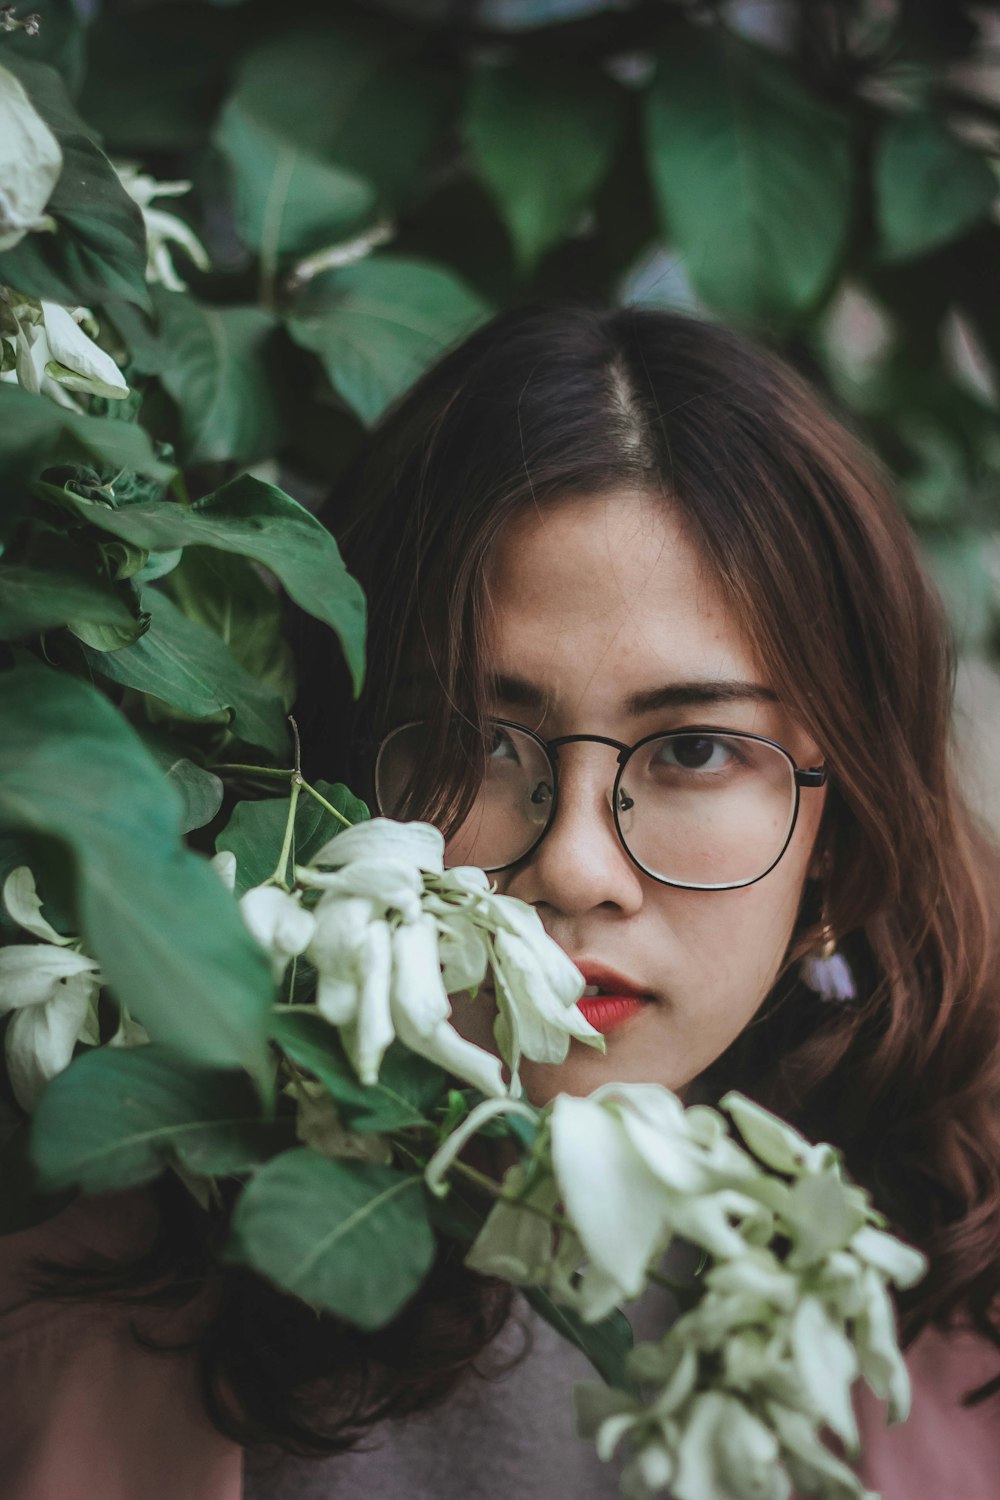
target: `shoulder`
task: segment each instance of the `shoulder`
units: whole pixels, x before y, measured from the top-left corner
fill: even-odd
[[[946,1494],[949,1500],[987,1500],[995,1494],[1000,1465],[1000,1393],[973,1407],[962,1406],[963,1395],[1000,1375],[1000,1350],[971,1332],[926,1329],[906,1353],[912,1388],[911,1414],[906,1423],[886,1428],[883,1405],[865,1391],[857,1403],[864,1457],[859,1471],[865,1483],[887,1500],[938,1500]]]
[[[41,1262],[93,1266],[133,1258],[147,1249],[157,1229],[157,1212],[150,1194],[139,1192],[79,1200],[47,1222],[0,1240],[0,1398],[5,1416],[0,1428],[0,1464],[6,1500],[93,1500],[133,1500],[139,1493],[153,1500],[238,1500],[241,1490],[239,1449],[213,1429],[201,1403],[195,1354],[190,1347],[162,1354],[143,1348],[133,1334],[137,1310],[119,1302],[62,1302],[34,1290]],[[170,1321],[149,1322],[143,1311],[143,1330],[166,1341],[179,1330]]]

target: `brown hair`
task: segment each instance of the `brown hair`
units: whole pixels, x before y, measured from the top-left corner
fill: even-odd
[[[1000,858],[957,791],[950,760],[951,659],[946,624],[882,467],[797,374],[763,348],[730,330],[674,312],[530,308],[501,315],[441,362],[394,412],[354,467],[335,504],[353,509],[344,551],[369,596],[372,627],[368,690],[356,719],[354,783],[370,765],[372,742],[388,728],[416,657],[430,663],[441,687],[428,711],[439,718],[438,808],[469,795],[467,770],[453,757],[455,726],[479,727],[485,710],[488,613],[483,584],[491,544],[509,517],[525,506],[630,482],[668,496],[721,580],[778,693],[824,750],[832,784],[823,826],[830,916],[862,983],[858,1004],[821,1006],[797,983],[791,963],[755,1021],[709,1074],[718,1087],[738,1086],[844,1150],[851,1169],[903,1231],[930,1254],[931,1272],[905,1303],[905,1332],[963,1321],[1000,1344],[1000,979],[995,892]],[[300,721],[314,756],[343,740],[342,704],[332,720],[329,655],[310,638],[303,643]],[[817,892],[808,889],[790,961],[808,945]]]

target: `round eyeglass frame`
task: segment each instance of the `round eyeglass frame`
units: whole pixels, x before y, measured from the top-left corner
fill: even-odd
[[[515,859],[500,865],[482,867],[486,873],[498,873],[515,867],[534,853],[554,823],[559,801],[558,751],[563,745],[574,743],[598,743],[617,749],[617,769],[611,795],[611,805],[618,841],[631,862],[647,877],[672,888],[709,891],[741,889],[757,883],[773,870],[788,850],[799,816],[801,788],[820,788],[828,782],[826,766],[802,768],[784,746],[768,737],[713,725],[692,724],[675,730],[652,732],[631,745],[603,735],[575,734],[545,739],[535,731],[515,721],[491,717],[485,722],[506,729],[513,729],[527,736],[541,748],[552,771],[552,795],[547,821],[531,845]],[[774,859],[760,874],[745,880],[709,885],[669,879],[646,868],[629,847],[619,819],[619,795],[622,779],[631,757],[644,746],[656,740],[687,737],[699,734],[743,739],[767,746],[779,752],[789,764],[794,790],[793,809],[785,841]],[[378,798],[378,768],[385,745],[396,734],[423,724],[425,720],[414,720],[398,725],[384,736],[378,744],[375,761],[374,780],[379,811],[385,815]]]

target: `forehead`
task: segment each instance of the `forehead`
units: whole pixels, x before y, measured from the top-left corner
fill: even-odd
[[[526,678],[544,688],[552,705],[613,710],[618,703],[656,682],[742,678],[765,682],[756,654],[722,588],[684,531],[677,511],[665,497],[622,488],[598,496],[568,496],[514,517],[499,537],[487,571],[492,624],[492,668],[500,674]]]

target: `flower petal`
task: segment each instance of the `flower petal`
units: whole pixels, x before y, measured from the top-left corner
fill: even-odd
[[[33,1109],[45,1084],[70,1063],[77,1040],[87,1021],[94,985],[93,976],[82,974],[66,980],[58,999],[21,1010],[14,1016],[7,1029],[5,1042],[8,1071],[12,1088],[19,1104],[29,1112]]]
[[[3,886],[2,898],[9,914],[19,925],[36,937],[57,945],[66,945],[74,940],[58,933],[41,914],[42,905],[37,893],[34,875],[28,866],[19,866],[10,872]]]
[[[356,825],[336,835],[313,856],[310,865],[342,866],[355,859],[398,860],[434,874],[443,872],[444,839],[439,830],[426,823],[418,822],[404,823],[385,818],[376,818]]]
[[[438,947],[437,925],[433,917],[421,916],[417,921],[400,923],[392,932],[392,1011],[397,1030],[402,1016],[420,1036],[428,1037],[451,1015],[451,1006],[442,978]]]
[[[68,310],[58,304],[42,300],[45,322],[45,331],[51,357],[64,371],[54,377],[69,388],[110,399],[121,399],[129,395],[129,387],[117,365],[82,329]]]
[[[388,926],[384,921],[369,922],[363,933],[357,955],[361,978],[357,1010],[353,1019],[342,1027],[341,1033],[346,1051],[361,1081],[369,1086],[377,1083],[379,1068],[384,1054],[394,1037],[390,1005],[391,963],[391,938]]]
[[[274,980],[280,983],[291,959],[303,953],[313,938],[317,926],[314,916],[303,908],[297,898],[275,886],[263,885],[249,889],[239,901],[240,912],[247,929],[269,956]]]
[[[35,945],[10,945],[0,950],[0,1013],[45,1004],[59,997],[64,989],[79,975],[96,973],[98,966],[95,961],[68,949],[39,944]]]
[[[649,1172],[612,1111],[588,1099],[559,1094],[552,1105],[551,1120],[552,1163],[563,1203],[590,1260],[620,1286],[625,1297],[636,1297],[644,1286],[646,1268],[667,1237],[663,1189]]]

